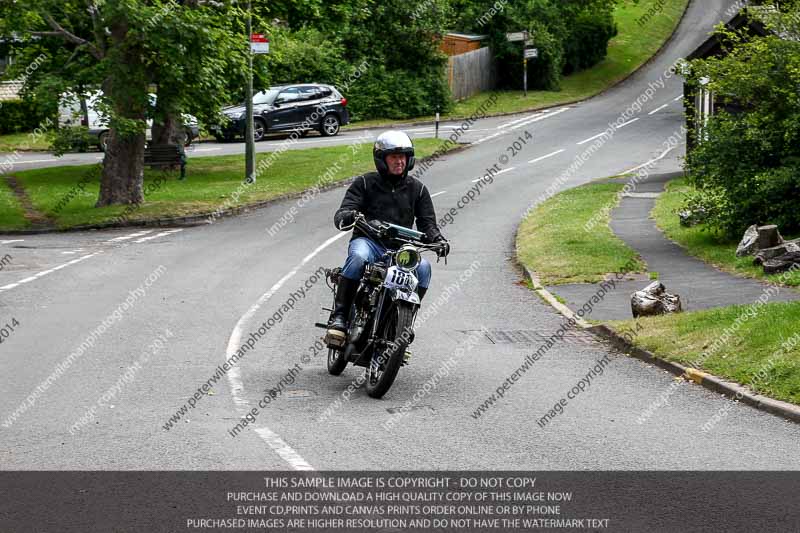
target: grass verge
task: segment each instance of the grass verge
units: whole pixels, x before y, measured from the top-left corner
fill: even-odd
[[[47,151],[50,144],[45,135],[34,137],[29,133],[21,132],[9,134],[0,135],[0,152],[14,152],[15,150],[24,151]]]
[[[491,114],[523,112],[585,99],[598,94],[629,76],[651,58],[672,35],[688,5],[689,0],[640,0],[637,5],[631,2],[620,3],[615,12],[615,18],[619,31],[617,36],[610,41],[607,56],[603,61],[591,68],[562,78],[562,91],[529,91],[526,98],[523,91],[501,91],[485,92],[458,102],[449,114],[441,116],[443,120],[464,118],[469,116],[482,106],[493,94],[497,94],[497,102],[487,110]],[[392,123],[387,118],[352,123],[352,127],[378,127]],[[663,2],[663,9],[642,26],[636,21]],[[413,118],[405,122],[427,121],[434,120],[433,116]]]
[[[639,264],[639,271],[644,271],[644,265],[635,251],[614,235],[608,225],[610,208],[618,204],[618,194],[624,185],[615,183],[593,183],[562,192],[542,203],[523,221],[518,230],[516,245],[518,260],[537,274],[545,285],[602,281],[607,273],[630,271],[630,264]],[[591,231],[586,231],[584,227],[594,217],[597,223]]]
[[[688,253],[701,259],[724,271],[748,277],[766,280],[777,284],[782,275],[766,275],[761,267],[752,264],[752,257],[737,258],[735,254],[738,242],[725,239],[721,235],[708,230],[701,225],[686,228],[680,225],[678,212],[682,207],[685,195],[693,189],[684,179],[670,181],[665,192],[658,199],[652,214],[658,226],[669,238],[684,248]],[[785,284],[791,286],[800,286],[800,272],[794,272],[785,278]]]
[[[281,154],[255,184],[241,188],[244,171],[243,155],[190,158],[187,167],[187,180],[177,180],[177,172],[170,173],[167,181],[159,180],[162,171],[147,169],[145,173],[145,190],[155,189],[147,195],[144,203],[129,216],[130,221],[210,213],[222,206],[233,207],[248,205],[290,193],[301,192],[316,184],[336,182],[373,169],[371,143],[286,151]],[[92,165],[79,166],[54,167],[13,173],[27,191],[36,209],[53,217],[60,228],[108,222],[121,215],[126,208],[119,206],[94,208],[99,192],[99,179],[95,178],[85,184],[82,191],[77,186],[91,174]],[[7,199],[0,188],[0,204],[3,208],[0,217],[0,230],[25,228],[25,223],[14,198]],[[422,158],[433,153],[444,142],[434,139],[415,139],[415,145],[418,157]],[[257,162],[270,157],[270,153],[257,154]]]
[[[652,352],[661,358],[687,365],[697,366],[714,375],[746,385],[762,395],[800,405],[800,346],[782,350],[782,344],[794,337],[795,345],[799,339],[797,326],[800,322],[800,302],[765,304],[753,318],[746,311],[751,306],[737,306],[639,319],[639,332],[633,341],[636,345]],[[635,330],[635,320],[610,322],[610,326],[618,330]]]

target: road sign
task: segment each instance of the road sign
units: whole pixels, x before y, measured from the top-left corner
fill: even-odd
[[[253,33],[255,34],[251,34],[250,45],[251,53],[258,54],[269,54],[269,40],[262,34],[257,34]]]
[[[538,58],[538,49],[534,48],[530,49],[526,49],[524,52],[524,57],[525,59],[534,58]]]
[[[507,40],[510,42],[520,41],[524,41],[528,39],[528,34],[527,30],[522,32],[515,32],[506,34]]]

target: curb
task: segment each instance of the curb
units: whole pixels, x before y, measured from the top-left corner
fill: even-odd
[[[169,217],[122,222],[117,224],[113,222],[74,226],[67,228],[26,229],[20,230],[0,230],[0,235],[27,235],[74,232],[106,229],[136,227],[149,227],[182,226],[188,227],[209,224],[208,219],[212,216],[214,221],[220,218],[228,218],[266,207],[276,203],[301,197],[311,189],[306,189],[301,191],[286,193],[276,197],[250,204],[230,208],[218,213],[214,212],[178,217]],[[339,181],[322,186],[318,189],[319,193],[349,185],[358,177],[353,176]],[[471,147],[471,144],[462,144],[440,155],[446,156],[464,151]],[[417,163],[422,163],[430,159],[432,155],[421,159]]]
[[[540,280],[526,266],[522,265],[526,278],[530,280],[536,292],[547,302],[568,319],[574,319],[585,330],[599,337],[611,342],[612,346],[629,355],[665,370],[677,376],[691,381],[707,389],[771,414],[779,416],[800,424],[800,406],[767,397],[753,392],[738,383],[728,381],[702,371],[663,359],[648,351],[636,346],[629,340],[606,325],[594,325],[589,324],[579,317],[567,306],[558,301],[549,291],[542,286]]]

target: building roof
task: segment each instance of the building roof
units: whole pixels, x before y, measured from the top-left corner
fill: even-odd
[[[452,32],[445,33],[445,36],[450,38],[471,41],[481,41],[487,39],[488,37],[487,35],[467,34],[456,33]]]

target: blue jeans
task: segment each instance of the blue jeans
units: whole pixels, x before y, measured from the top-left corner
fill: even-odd
[[[344,265],[342,275],[347,278],[353,280],[360,280],[365,268],[366,264],[375,262],[381,259],[385,251],[384,247],[378,243],[365,237],[359,237],[350,241],[348,251],[348,256]],[[416,275],[419,281],[418,287],[425,288],[429,287],[431,276],[431,267],[430,263],[427,259],[422,258],[420,263],[416,270]]]

